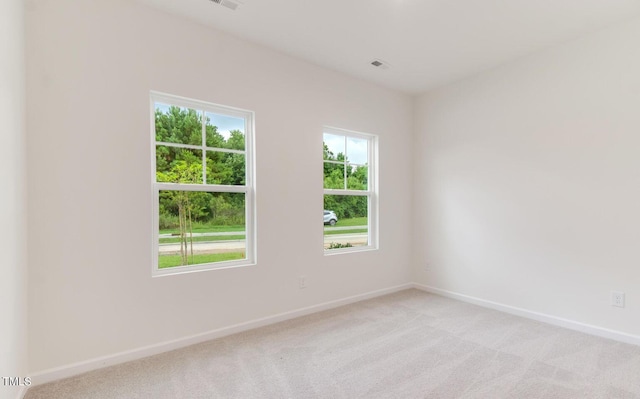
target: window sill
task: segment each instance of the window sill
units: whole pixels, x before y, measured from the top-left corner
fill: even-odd
[[[153,268],[152,278],[162,277],[202,272],[236,268],[249,267],[258,265],[255,261],[242,260],[244,261],[236,261],[212,263],[193,266],[178,266],[162,269]]]
[[[376,246],[361,246],[359,247],[343,248],[327,250],[324,250],[324,255],[327,256],[339,255],[343,254],[374,251],[380,249]]]

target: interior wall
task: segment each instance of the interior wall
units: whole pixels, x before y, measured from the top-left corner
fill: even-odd
[[[637,246],[640,241],[640,74],[640,20],[636,19],[425,94],[417,100],[415,112],[416,139],[415,152],[415,280],[422,284],[457,293],[640,336],[640,253]],[[613,290],[626,292],[626,308],[615,308],[610,305],[610,295]]]
[[[22,0],[8,0],[0,3],[0,119],[2,123],[0,130],[0,179],[3,185],[0,195],[0,218],[2,225],[0,232],[0,252],[2,256],[0,263],[0,304],[2,308],[0,319],[0,377],[21,377],[20,383],[24,383],[23,378],[27,377],[27,305],[26,286],[27,282],[26,239],[26,175],[25,171],[26,165],[24,106],[24,8]],[[15,398],[18,394],[20,386],[11,386],[5,380],[0,380],[0,398]]]
[[[413,167],[407,154],[412,146],[412,98],[292,58],[131,1],[30,0],[27,11],[27,60],[30,262],[29,316],[30,370],[36,372],[217,329],[226,326],[410,282],[410,188]],[[151,196],[149,90],[158,91],[254,111],[256,123],[258,266],[151,278]],[[380,250],[325,257],[322,248],[322,125],[378,134],[380,145]],[[306,275],[309,287],[298,289],[298,275]]]

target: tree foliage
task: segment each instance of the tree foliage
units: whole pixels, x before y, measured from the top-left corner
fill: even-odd
[[[235,185],[245,185],[245,153],[225,152],[214,149],[245,150],[245,138],[242,131],[232,130],[227,138],[218,131],[218,127],[210,123],[209,118],[195,110],[172,106],[168,110],[156,109],[155,114],[156,141],[164,143],[182,144],[202,146],[204,121],[206,147],[213,148],[205,150],[204,169],[202,150],[176,147],[160,144],[156,145],[156,178],[158,182],[190,184],[201,184],[206,180],[206,184]],[[198,223],[224,225],[244,224],[244,194],[230,193],[185,192],[165,190],[160,192],[159,210],[160,214],[160,229],[184,228],[184,223],[189,226],[194,222]],[[184,216],[189,216],[185,222]]]
[[[171,106],[162,109],[158,108],[155,112],[156,141],[160,143],[202,146],[204,125],[204,137],[206,148],[204,158],[201,149],[182,148],[159,144],[156,145],[156,176],[158,182],[192,184],[244,185],[246,174],[245,154],[232,151],[243,151],[245,147],[245,136],[241,130],[233,130],[225,137],[211,121],[207,113],[181,107]],[[228,193],[184,192],[166,190],[160,192],[159,210],[160,214],[160,229],[190,229],[193,223],[223,225],[245,224],[244,194]],[[364,165],[352,166],[343,152],[335,154],[323,142],[324,176],[324,187],[330,189],[368,190],[368,167]],[[324,209],[331,209],[341,218],[346,218],[367,216],[367,196],[348,196],[324,195]]]
[[[363,165],[354,166],[348,163],[348,159],[343,153],[333,154],[325,143],[323,143],[324,175],[324,189],[343,189],[362,191],[368,190],[368,166]],[[333,210],[339,218],[350,218],[367,216],[368,201],[366,196],[324,195],[324,209]]]

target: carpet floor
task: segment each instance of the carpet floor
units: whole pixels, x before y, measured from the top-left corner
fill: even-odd
[[[82,399],[151,398],[156,399],[199,398],[517,398],[640,398],[640,347],[592,336],[415,290],[401,292],[326,311],[162,354],[30,388],[25,399]]]

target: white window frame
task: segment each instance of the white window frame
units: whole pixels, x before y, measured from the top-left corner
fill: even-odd
[[[368,245],[346,248],[340,248],[328,250],[324,250],[324,224],[323,227],[323,251],[326,256],[348,253],[375,250],[379,249],[379,217],[378,166],[378,136],[373,134],[358,132],[335,127],[325,126],[322,132],[323,138],[325,133],[334,135],[367,140],[367,154],[368,166],[367,171],[368,175],[367,186],[367,190],[352,190],[346,189],[346,180],[345,183],[345,189],[328,189],[324,188],[324,172],[322,173],[323,177],[323,209],[324,207],[324,195],[365,196],[368,198]],[[348,150],[345,142],[345,157],[348,157]],[[323,172],[325,161],[323,157],[322,164]]]
[[[255,265],[257,261],[256,256],[255,182],[254,139],[254,112],[246,110],[154,91],[150,91],[150,100],[151,163],[152,209],[152,276],[156,277],[211,270],[223,269]],[[163,269],[158,269],[159,235],[159,194],[160,190],[185,191],[202,191],[216,193],[245,193],[245,259],[218,262],[194,265],[177,266]],[[203,126],[203,145],[193,145],[157,142],[155,131],[155,103],[160,103],[194,109],[202,112],[203,118],[206,112],[230,116],[244,119],[245,123],[244,129],[245,151],[206,147],[204,140],[205,131]],[[202,184],[160,183],[156,181],[156,145],[161,145],[198,150],[202,151],[203,161],[203,175],[204,179]],[[204,163],[207,151],[238,153],[245,153],[245,186],[206,184],[206,167]]]

